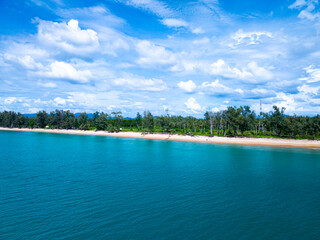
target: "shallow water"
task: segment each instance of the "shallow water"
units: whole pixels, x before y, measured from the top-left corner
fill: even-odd
[[[320,239],[320,150],[208,144],[152,140],[20,132],[10,132],[0,131],[0,239],[243,239]]]

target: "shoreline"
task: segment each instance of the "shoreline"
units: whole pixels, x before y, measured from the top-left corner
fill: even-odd
[[[12,131],[31,132],[50,133],[61,134],[84,135],[100,136],[117,137],[132,138],[149,139],[171,141],[196,142],[202,143],[223,144],[246,145],[266,146],[279,147],[301,148],[314,149],[320,149],[320,141],[314,140],[305,140],[285,139],[263,138],[251,138],[229,137],[221,137],[215,136],[211,137],[201,136],[194,136],[174,135],[157,133],[151,134],[144,134],[140,132],[126,132],[110,133],[106,131],[82,130],[51,129],[47,129],[9,128],[0,127],[0,131]]]

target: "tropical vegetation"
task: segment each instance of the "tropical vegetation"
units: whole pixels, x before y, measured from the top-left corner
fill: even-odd
[[[249,106],[244,106],[236,107],[230,106],[226,110],[215,112],[206,111],[203,118],[198,118],[191,116],[186,117],[171,115],[167,112],[163,115],[159,116],[153,116],[150,111],[146,111],[141,114],[138,112],[135,118],[124,118],[121,112],[113,112],[109,113],[99,112],[92,113],[90,118],[86,111],[79,114],[75,114],[68,110],[56,110],[49,113],[45,111],[39,111],[35,116],[29,117],[22,114],[11,111],[6,111],[0,112],[0,126],[10,128],[39,128],[62,129],[103,130],[114,132],[122,131],[155,132],[178,134],[216,136],[228,136],[265,137],[300,138],[320,139],[320,115],[314,116],[299,116],[295,115],[291,116],[285,114],[285,108],[279,108],[273,105],[273,110],[267,113],[262,112],[257,115]]]

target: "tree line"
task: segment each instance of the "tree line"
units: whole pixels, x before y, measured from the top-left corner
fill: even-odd
[[[39,128],[62,129],[99,130],[106,130],[111,132],[124,131],[155,132],[163,132],[177,134],[216,136],[239,136],[262,137],[310,138],[315,139],[320,139],[320,115],[312,117],[295,115],[291,116],[285,114],[285,108],[279,108],[273,105],[273,110],[267,113],[262,112],[258,115],[247,106],[243,106],[237,107],[229,106],[226,110],[215,112],[206,111],[203,118],[196,118],[192,116],[187,117],[171,115],[167,112],[163,115],[154,117],[149,111],[145,111],[141,114],[138,112],[135,118],[124,118],[120,111],[108,113],[100,112],[95,112],[90,119],[85,111],[77,115],[67,110],[56,110],[49,113],[45,111],[39,111],[35,117],[28,117],[22,114],[11,111],[6,111],[0,112],[0,126],[10,128]]]

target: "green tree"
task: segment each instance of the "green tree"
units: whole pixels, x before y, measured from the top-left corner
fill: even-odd
[[[281,110],[276,106],[273,106],[273,112],[271,112],[270,121],[270,125],[273,129],[273,131],[277,134],[275,135],[282,136],[280,135],[284,132],[285,124],[285,118],[284,114],[285,110],[284,106]]]
[[[235,137],[237,134],[237,129],[239,126],[240,111],[242,110],[238,109],[235,107],[230,106],[230,107],[227,108],[226,113],[228,126],[230,131],[229,134],[233,135],[232,134],[232,130]]]
[[[78,120],[79,122],[79,126],[81,130],[87,130],[89,129],[88,122],[88,117],[86,113],[87,112],[82,112],[84,113],[80,113]]]
[[[45,128],[47,126],[48,120],[48,114],[44,111],[39,111],[36,116],[36,126],[39,128]]]
[[[142,117],[140,113],[138,112],[137,111],[136,120],[136,125],[138,129],[139,132],[142,128]]]
[[[152,114],[148,111],[144,111],[143,123],[145,127],[146,127],[148,132],[152,132],[154,128],[154,119]]]
[[[28,125],[32,130],[36,125],[36,118],[34,117],[30,117],[28,121]]]
[[[99,116],[97,120],[96,121],[96,128],[100,130],[105,130],[107,128],[108,124],[108,119],[107,121],[108,116],[109,115],[102,112]]]
[[[213,112],[209,111],[206,111],[205,114],[204,114],[207,125],[210,127],[210,137],[214,136],[213,135],[213,127],[214,121],[213,123],[214,116]]]
[[[240,111],[240,115],[237,116],[237,123],[238,123],[241,134],[243,136],[245,131],[249,130],[250,128],[254,126],[254,123],[256,118],[254,112],[251,111],[249,106],[242,106],[236,111]]]
[[[118,131],[120,130],[120,127],[123,120],[122,112],[120,111],[116,111],[118,112],[114,112],[110,113],[113,115],[113,125],[115,130]]]

